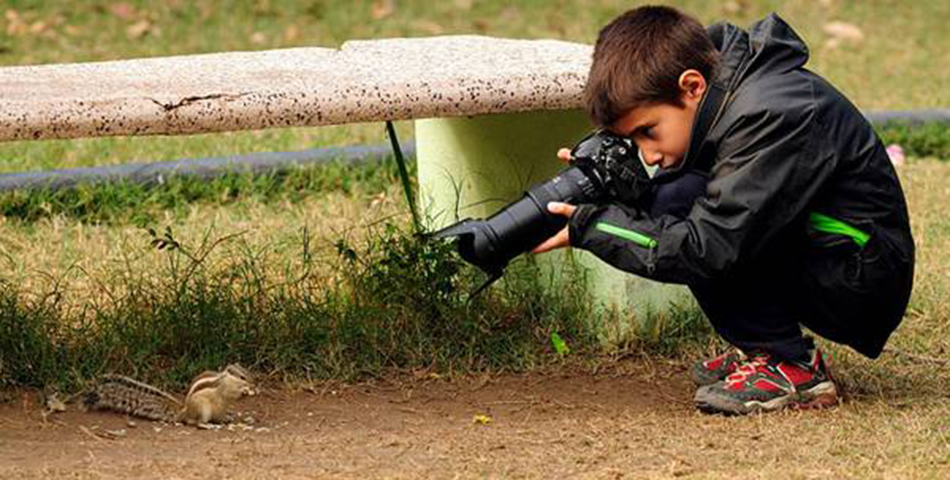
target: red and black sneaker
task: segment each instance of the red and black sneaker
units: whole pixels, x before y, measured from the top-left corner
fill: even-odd
[[[775,411],[786,407],[807,408],[819,408],[837,405],[836,388],[820,351],[816,347],[813,351],[811,361],[807,364],[780,360],[763,353],[751,354],[746,362],[738,366],[735,372],[729,375],[722,381],[701,387],[696,392],[695,401],[699,409],[708,413],[745,414],[761,411]]]
[[[747,360],[746,356],[741,350],[733,348],[729,351],[709,360],[697,362],[693,365],[690,371],[690,379],[698,386],[710,385],[725,379],[727,376],[736,371],[737,367]]]

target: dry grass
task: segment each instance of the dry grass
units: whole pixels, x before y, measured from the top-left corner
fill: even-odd
[[[686,414],[676,418],[664,413],[630,420],[638,425],[645,439],[641,444],[654,454],[654,466],[636,477],[737,478],[945,478],[950,472],[950,403],[943,399],[929,405],[907,410],[884,404],[866,402],[845,404],[833,410],[818,412],[788,412],[744,418],[707,417],[700,414]]]
[[[204,238],[213,239],[236,235],[234,240],[222,244],[208,258],[208,263],[215,263],[220,259],[242,258],[249,254],[264,255],[260,263],[271,266],[266,273],[276,273],[299,262],[304,234],[309,235],[317,265],[337,262],[337,256],[333,243],[343,237],[357,239],[364,233],[366,226],[387,218],[406,217],[400,190],[394,186],[385,191],[370,192],[360,188],[350,195],[337,192],[310,197],[298,203],[283,202],[274,204],[248,201],[228,206],[202,204],[192,205],[184,215],[166,212],[165,217],[154,225],[155,230],[171,227],[177,239],[188,245],[199,245]],[[89,225],[59,216],[29,225],[20,225],[0,217],[0,261],[6,263],[0,276],[23,286],[25,291],[46,292],[51,282],[68,282],[67,293],[80,303],[101,292],[103,284],[112,287],[123,284],[117,277],[129,275],[148,275],[162,270],[170,257],[149,244],[151,238],[145,229],[129,225]]]

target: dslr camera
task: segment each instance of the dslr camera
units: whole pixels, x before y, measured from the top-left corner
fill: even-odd
[[[509,261],[536,246],[562,229],[568,221],[562,216],[549,213],[547,206],[549,202],[563,202],[575,204],[615,201],[632,206],[652,191],[651,180],[639,156],[639,150],[632,140],[602,129],[593,132],[580,141],[571,151],[570,166],[551,179],[531,188],[518,200],[508,205],[487,219],[466,219],[433,233],[434,238],[455,240],[457,250],[462,258],[489,274],[491,278],[480,290],[501,276]]]

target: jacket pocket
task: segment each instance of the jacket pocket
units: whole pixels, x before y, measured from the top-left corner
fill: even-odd
[[[820,234],[810,236],[810,249],[808,265],[813,280],[832,290],[846,289],[853,294],[868,296],[867,300],[872,303],[887,297],[889,283],[895,267],[888,259],[886,240],[876,229],[873,222],[867,221],[856,226],[868,234],[862,245],[857,244],[851,236],[839,234]]]

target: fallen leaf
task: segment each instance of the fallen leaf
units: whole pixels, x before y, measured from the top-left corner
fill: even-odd
[[[152,27],[151,22],[143,19],[128,27],[127,27],[126,32],[128,39],[136,39],[140,38],[149,32]]]
[[[263,33],[259,32],[255,32],[250,36],[250,41],[254,44],[258,45],[262,45],[266,43],[267,40],[265,35]]]
[[[109,6],[109,12],[114,16],[122,20],[128,21],[133,20],[136,14],[136,10],[134,6],[125,2],[117,2],[119,3],[114,3]]]
[[[394,0],[376,0],[371,7],[371,15],[375,20],[379,20],[388,17],[394,12],[395,8]]]
[[[299,39],[300,35],[300,28],[296,25],[292,24],[285,28],[283,35],[285,41],[289,42],[293,42]]]
[[[856,25],[849,23],[835,21],[837,22],[831,22],[823,26],[824,32],[840,42],[841,41],[845,41],[855,43],[861,43],[864,39],[864,35],[861,29]]]
[[[745,13],[749,8],[749,3],[745,0],[732,0],[724,3],[723,8],[727,14],[732,15],[740,15]]]
[[[492,419],[489,415],[477,414],[473,418],[473,424],[483,425],[487,425],[491,423]]]
[[[9,8],[5,13],[5,17],[8,23],[6,31],[7,35],[14,36],[25,34],[29,28],[25,21],[22,19],[17,11]]]
[[[31,34],[38,35],[43,33],[47,28],[47,24],[42,21],[36,21],[30,26],[29,31]]]

